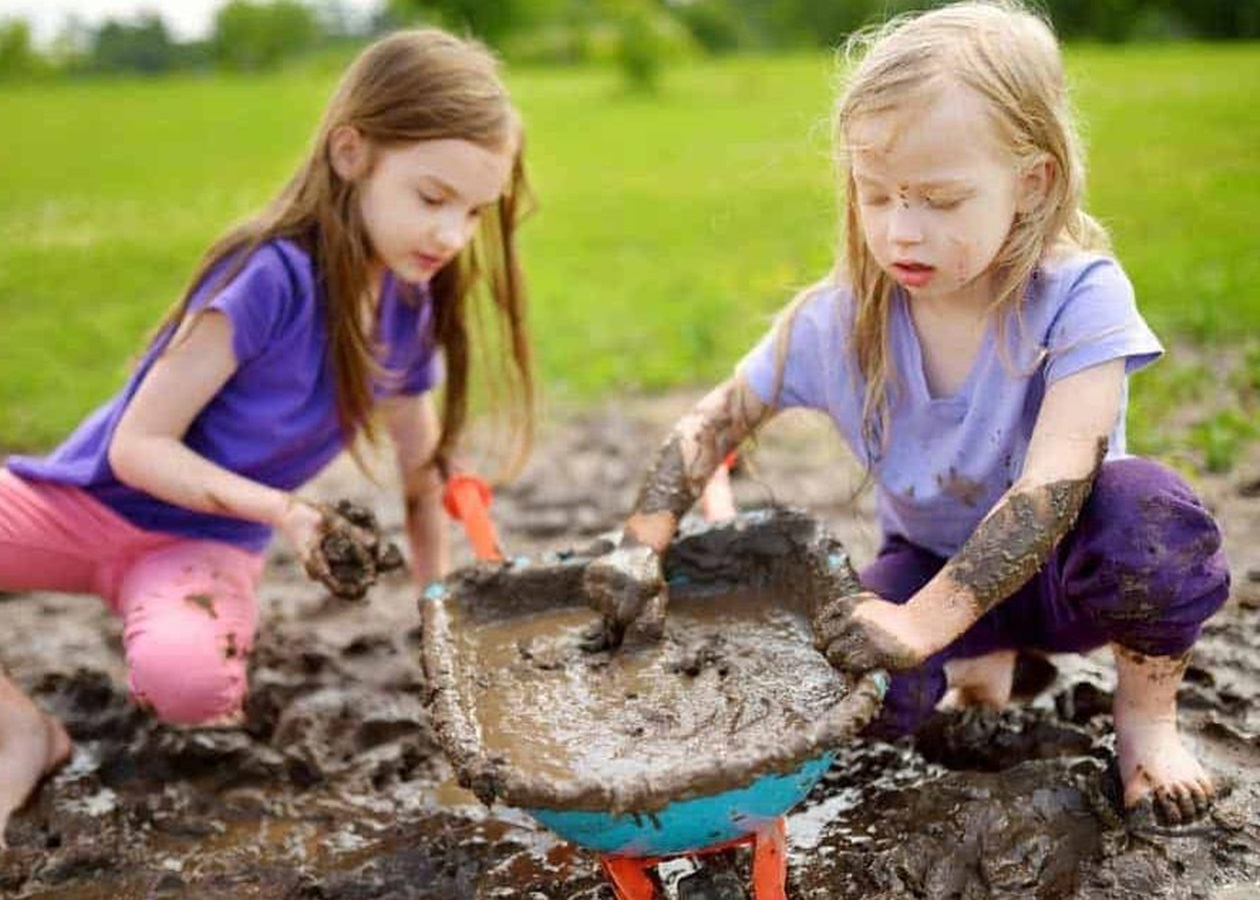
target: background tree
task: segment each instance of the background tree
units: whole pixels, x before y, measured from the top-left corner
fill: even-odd
[[[307,51],[320,42],[321,28],[314,9],[296,0],[278,0],[268,3],[245,0],[232,0],[219,10],[215,17],[211,42],[213,60],[223,67],[236,70],[257,70],[272,67],[287,57]]]
[[[407,21],[417,18],[439,23],[458,33],[471,34],[490,44],[499,46],[511,33],[539,20],[536,12],[532,15],[525,0],[390,0],[389,10],[398,20]],[[555,5],[544,3],[543,7]]]
[[[29,23],[20,19],[0,20],[0,80],[12,80],[31,76],[38,70],[39,60],[32,47]]]
[[[156,13],[143,14],[134,24],[108,19],[95,33],[89,58],[89,68],[102,72],[132,71],[147,74],[160,74],[173,68],[176,61],[176,50],[163,21]]]

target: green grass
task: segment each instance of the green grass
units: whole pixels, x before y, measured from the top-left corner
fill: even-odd
[[[543,384],[549,394],[587,402],[619,392],[708,383],[724,376],[795,288],[818,277],[830,262],[836,233],[827,126],[833,76],[831,60],[822,54],[771,59],[734,59],[674,68],[657,98],[625,96],[612,71],[520,70],[508,74],[528,125],[532,177],[541,204],[523,235],[532,299],[532,321]],[[0,448],[49,446],[121,382],[128,361],[161,311],[175,298],[201,251],[216,234],[269,199],[302,155],[334,76],[325,66],[254,79],[223,78],[0,88],[0,337]],[[1249,219],[1260,206],[1260,119],[1253,112],[1260,81],[1260,45],[1071,48],[1068,61],[1090,146],[1091,209],[1110,227],[1149,320],[1165,339],[1196,348],[1190,367],[1169,360],[1135,378],[1132,435],[1137,449],[1187,454],[1216,468],[1249,438],[1241,424],[1255,418],[1254,357],[1241,348],[1230,392],[1212,393],[1213,370],[1193,367],[1260,332],[1260,261]],[[1171,434],[1165,425],[1188,392],[1183,381],[1199,387],[1203,414]]]

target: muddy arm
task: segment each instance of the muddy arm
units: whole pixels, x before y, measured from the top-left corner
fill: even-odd
[[[774,413],[774,409],[762,402],[740,374],[716,387],[676,424],[653,459],[623,533],[621,545],[607,556],[588,565],[583,584],[591,604],[602,613],[604,630],[595,643],[619,645],[632,621],[646,637],[659,636],[663,628],[666,598],[662,576],[660,556],[673,538],[680,520],[699,498],[725,457]]]
[[[898,607],[867,592],[826,603],[814,622],[817,644],[837,666],[858,670],[872,668],[908,669],[951,643],[985,613],[1026,583],[1045,563],[1053,548],[1071,528],[1089,495],[1107,448],[1107,440],[1117,420],[1124,381],[1124,362],[1117,359],[1065,377],[1047,389],[1020,477],[995,505],[952,559],[906,604]]]
[[[672,538],[682,517],[694,506],[724,459],[775,413],[774,408],[763,403],[741,375],[736,375],[713,390],[677,422],[658,451],[644,479],[633,511],[626,524],[626,539],[649,546],[657,553],[663,552]]]

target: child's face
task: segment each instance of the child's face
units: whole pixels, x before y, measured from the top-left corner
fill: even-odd
[[[1016,211],[1027,188],[1012,155],[1001,147],[981,99],[966,87],[947,85],[932,101],[913,110],[872,114],[855,120],[846,135],[850,147],[856,200],[865,240],[878,265],[914,296],[987,303],[985,275],[1009,234]]]
[[[462,139],[433,139],[377,150],[369,171],[359,180],[361,212],[371,245],[374,263],[383,266],[407,282],[425,283],[464,248],[476,230],[481,212],[496,203],[506,188],[511,174],[513,158],[511,147],[496,152]]]

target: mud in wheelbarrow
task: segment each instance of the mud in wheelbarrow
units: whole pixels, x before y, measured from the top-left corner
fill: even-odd
[[[808,623],[812,604],[855,588],[845,551],[819,524],[802,512],[783,509],[742,514],[731,522],[694,529],[673,542],[664,559],[671,606],[661,642],[593,652],[584,648],[584,637],[597,620],[580,586],[584,567],[609,546],[598,544],[581,551],[471,566],[430,587],[423,602],[423,661],[437,733],[461,783],[482,799],[524,809],[567,840],[600,853],[661,857],[737,839],[774,821],[803,798],[832,763],[834,748],[864,726],[879,708],[886,681],[881,672],[856,678],[836,672],[813,647]]]

